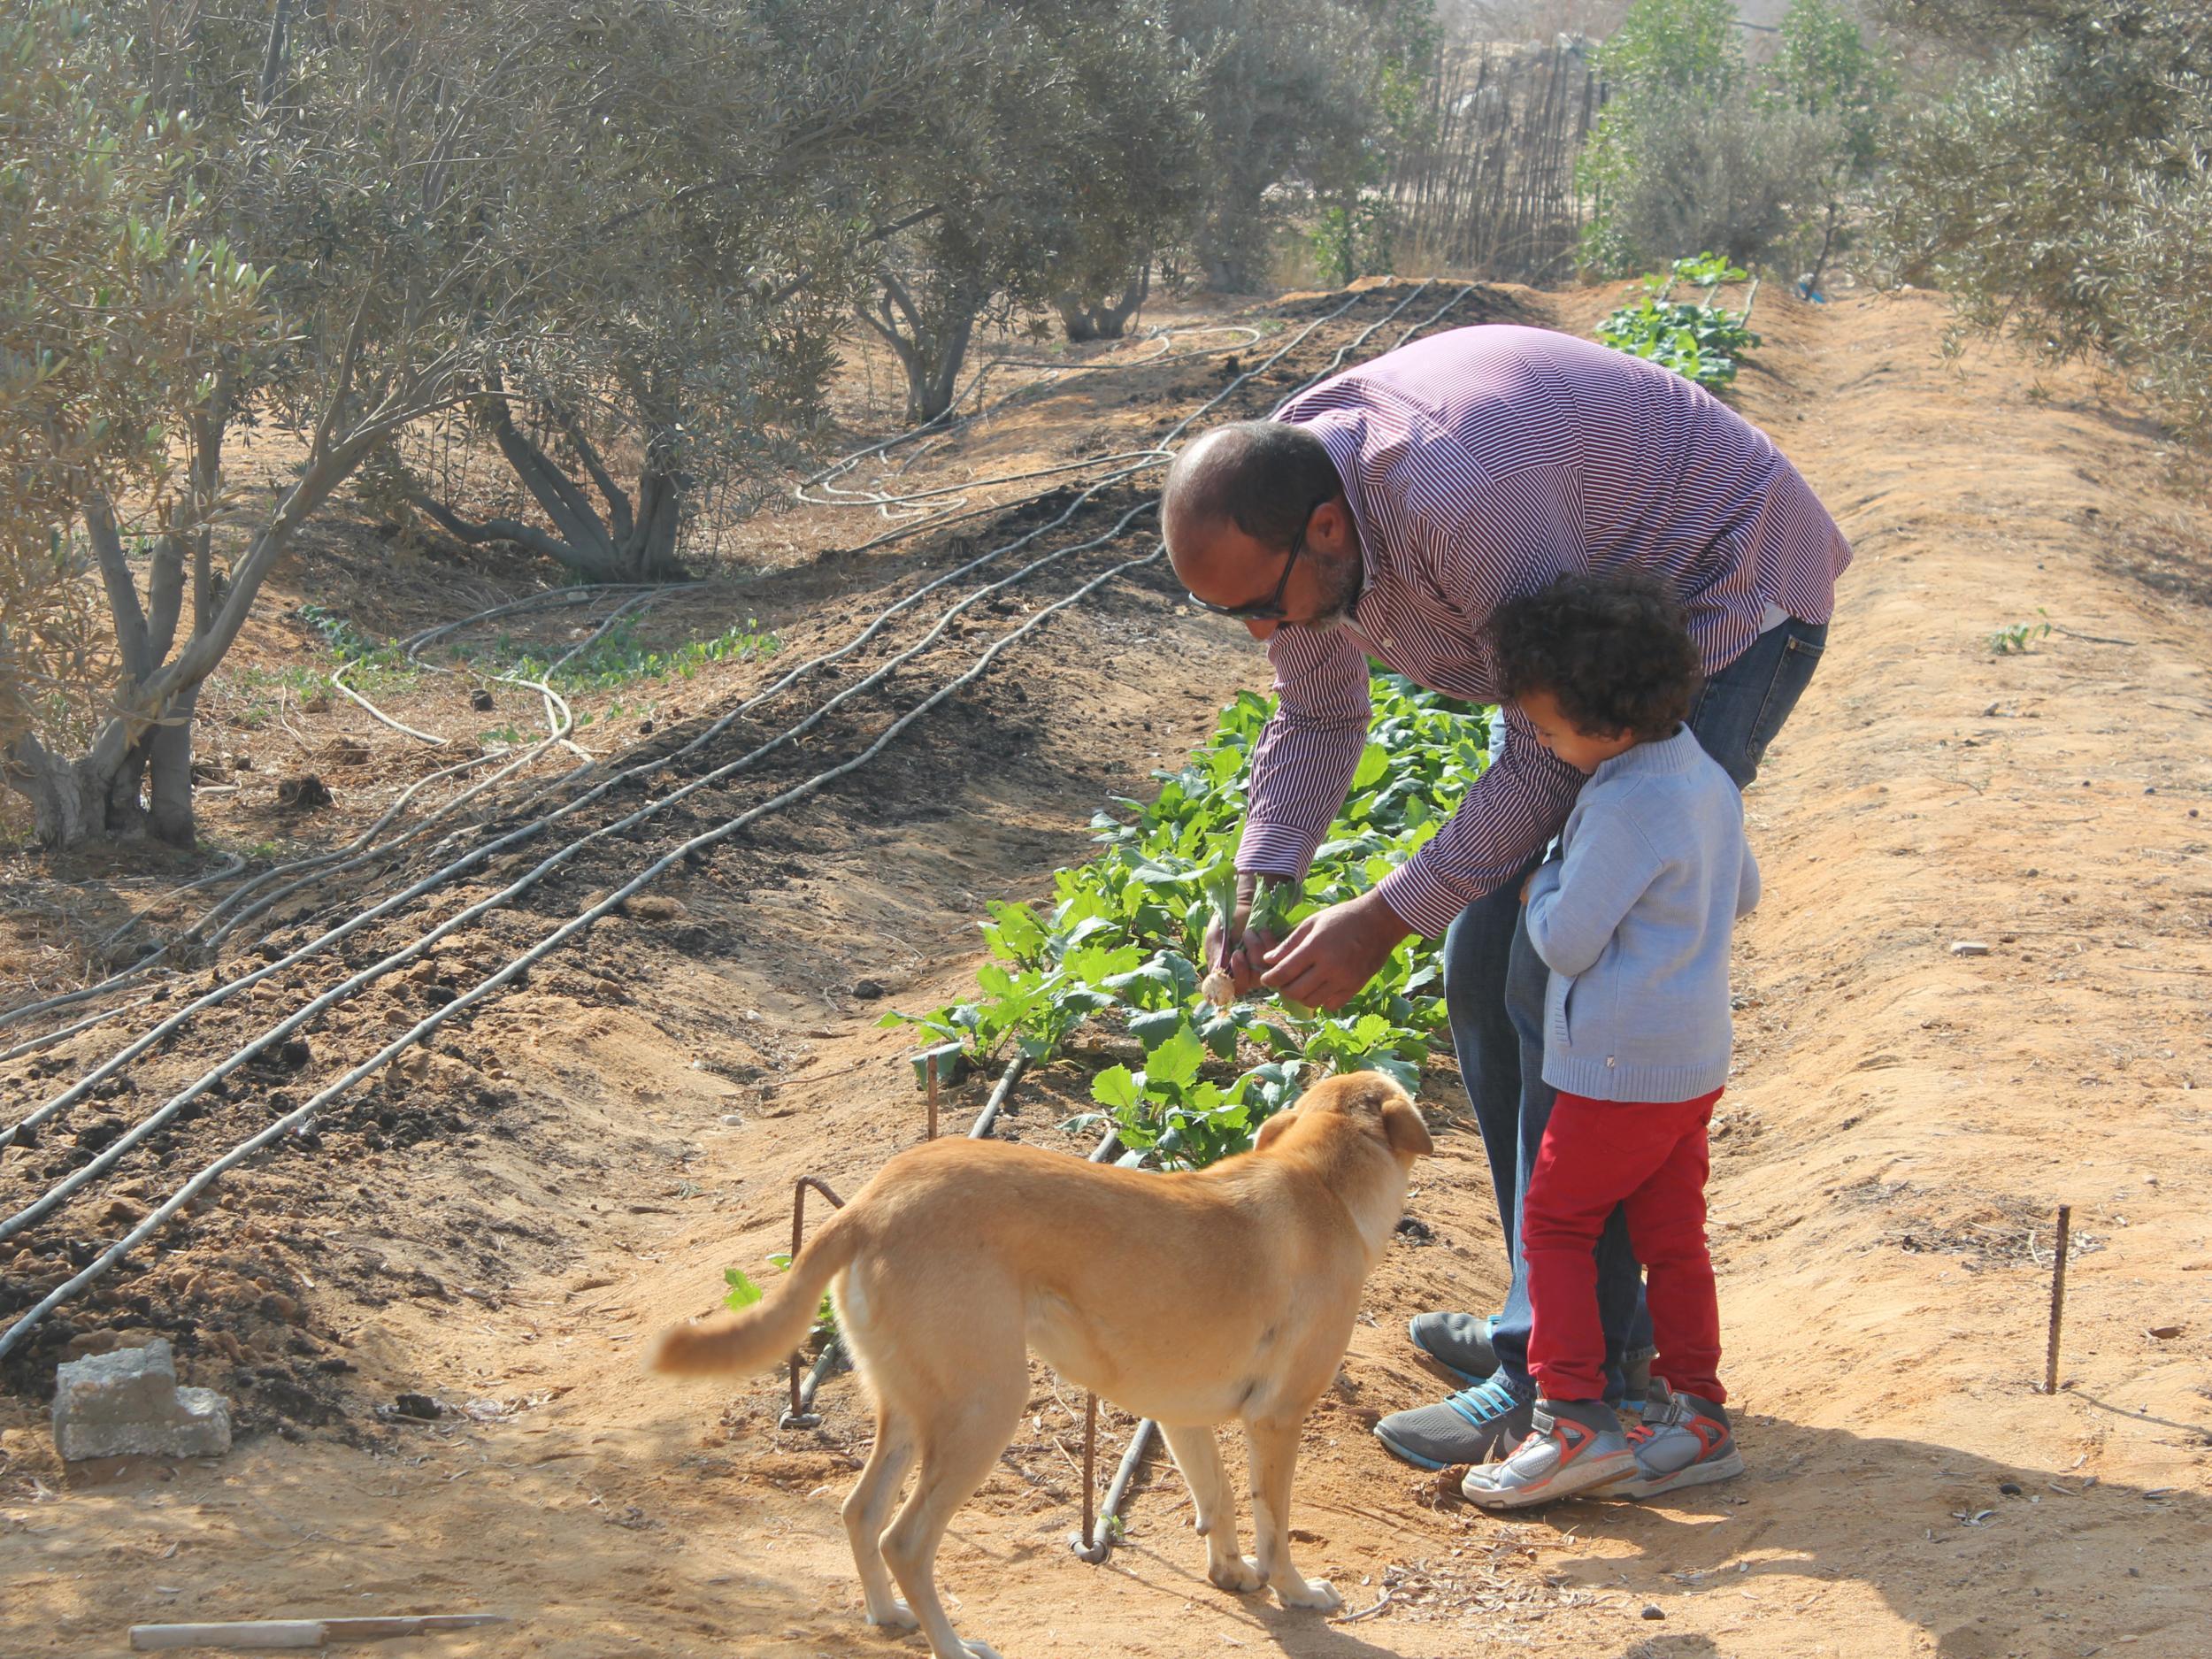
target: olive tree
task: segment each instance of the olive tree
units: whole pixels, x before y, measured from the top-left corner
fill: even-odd
[[[412,480],[406,493],[435,522],[465,541],[511,540],[592,580],[655,580],[681,574],[676,543],[685,512],[705,487],[757,494],[788,457],[789,440],[818,418],[839,331],[883,243],[938,210],[895,197],[939,109],[981,67],[992,38],[978,11],[922,4],[823,4],[799,9],[756,0],[667,0],[627,8],[618,28],[595,18],[580,25],[572,43],[593,62],[590,83],[555,144],[516,168],[520,206],[501,221],[517,255],[499,266],[534,321],[487,359],[482,389],[468,408],[543,518],[475,522]],[[634,483],[618,480],[608,458],[620,446],[636,456]],[[560,251],[557,262],[522,257],[531,246]]]
[[[176,713],[159,669],[180,636],[196,638],[220,604],[209,558],[209,522],[222,503],[217,475],[224,393],[234,365],[267,337],[260,276],[211,230],[208,201],[193,176],[203,134],[188,114],[159,105],[114,18],[58,5],[33,5],[0,22],[0,776],[34,803],[38,835],[54,844],[142,821],[140,786],[151,769],[160,830],[176,835],[175,802],[188,798],[188,712]],[[144,594],[128,549],[135,547],[145,567]],[[85,753],[65,752],[96,727]]]
[[[1156,12],[1136,8],[1083,8],[1059,37],[1068,64],[1076,128],[1067,133],[1066,188],[1042,204],[1054,215],[1045,233],[1056,251],[1045,277],[1069,340],[1120,337],[1149,294],[1156,256],[1162,248],[1187,240],[1204,193],[1199,149],[1205,129],[1202,83],[1195,59]]]
[[[164,9],[104,13],[97,28],[117,34],[138,21],[130,46],[144,93],[88,81],[86,89],[119,127],[173,110],[192,111],[191,200],[253,269],[226,279],[279,313],[281,328],[227,350],[211,368],[155,359],[148,384],[189,419],[160,440],[187,454],[157,510],[142,603],[134,580],[129,502],[104,489],[86,494],[79,515],[104,583],[119,670],[96,729],[65,755],[35,736],[14,742],[8,782],[34,801],[41,840],[63,846],[101,833],[144,833],[180,846],[193,840],[189,774],[191,726],[198,690],[234,642],[271,572],[315,514],[399,431],[467,397],[525,319],[530,282],[514,280],[515,247],[501,235],[516,157],[542,152],[580,96],[560,12],[516,3],[444,9],[375,4],[304,20],[284,8],[250,23],[204,13],[176,29]],[[290,431],[297,454],[273,488],[249,495],[226,477],[226,437],[244,421]],[[73,324],[72,346],[89,359],[107,357],[107,313],[88,309]],[[181,597],[186,559],[193,568],[190,607]]]
[[[1064,303],[1075,331],[1102,294],[1129,297],[1174,196],[1183,161],[1169,152],[1190,97],[1156,21],[1137,4],[1085,5],[1056,0],[1030,0],[976,21],[987,44],[970,74],[931,111],[904,159],[893,158],[887,184],[891,196],[926,200],[931,211],[884,240],[858,318],[894,351],[907,380],[909,419],[932,420],[950,407],[977,324],[1021,307]],[[1165,134],[1147,130],[1142,110],[1148,101]]]
[[[1779,51],[1771,64],[1756,71],[1746,61],[1732,0],[1636,0],[1595,58],[1610,95],[1578,163],[1578,182],[1590,202],[1581,251],[1585,267],[1598,274],[1627,274],[1708,248],[1743,263],[1787,259],[1793,270],[1824,263],[1842,227],[1852,193],[1869,175],[1888,78],[1851,13],[1832,0],[1795,0],[1782,20]]]
[[[1898,124],[1877,228],[1878,239],[1896,275],[1950,292],[1968,326],[2008,335],[2058,357],[2101,352],[2134,375],[2184,431],[2212,432],[2212,38],[2197,0],[1890,0],[1886,11],[1898,25],[1951,44],[1966,61],[1916,114]]]
[[[1432,10],[1421,0],[1171,0],[1171,27],[1198,64],[1204,127],[1197,159],[1206,189],[1192,236],[1193,253],[1210,286],[1226,291],[1248,291],[1266,280],[1277,237],[1294,215],[1320,202],[1356,215],[1356,194],[1371,179],[1409,65],[1425,56]]]

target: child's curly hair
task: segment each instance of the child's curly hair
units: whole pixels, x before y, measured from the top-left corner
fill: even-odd
[[[1491,618],[1490,633],[1506,698],[1516,699],[1531,691],[1548,692],[1577,730],[1596,737],[1631,733],[1642,741],[1664,741],[1686,719],[1703,679],[1700,654],[1688,634],[1684,611],[1661,587],[1640,572],[1579,573],[1563,576],[1548,588],[1501,603]]]

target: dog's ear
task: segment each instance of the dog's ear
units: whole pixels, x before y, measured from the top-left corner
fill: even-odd
[[[1294,1110],[1279,1112],[1264,1122],[1258,1131],[1255,1142],[1254,1151],[1264,1152],[1286,1132],[1298,1115]]]
[[[1385,1136],[1394,1151],[1405,1155],[1422,1156],[1430,1155],[1434,1150],[1432,1138],[1417,1107],[1402,1096],[1394,1096],[1381,1108]]]

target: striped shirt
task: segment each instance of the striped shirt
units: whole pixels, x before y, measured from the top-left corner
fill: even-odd
[[[1561,333],[1494,324],[1457,329],[1388,353],[1294,397],[1275,418],[1308,426],[1326,447],[1342,482],[1364,554],[1364,588],[1348,624],[1325,632],[1286,624],[1268,643],[1279,705],[1255,750],[1239,869],[1302,877],[1344,800],[1366,739],[1370,655],[1425,687],[1477,702],[1495,702],[1500,691],[1485,629],[1494,606],[1568,572],[1640,567],[1659,578],[1685,606],[1709,676],[1735,660],[1778,615],[1826,623],[1849,545],[1809,488],[1769,439],[1704,390],[1657,365]],[[1514,875],[1562,826],[1584,776],[1548,754],[1519,713],[1509,710],[1499,753],[1438,835],[1378,886],[1391,910],[1425,935],[1440,935],[1463,908]]]

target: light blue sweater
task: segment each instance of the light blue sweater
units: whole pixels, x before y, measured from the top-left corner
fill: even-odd
[[[1733,919],[1756,905],[1761,879],[1743,832],[1741,798],[1730,778],[1685,726],[1669,741],[1644,743],[1600,764],[1581,789],[1563,833],[1563,858],[1541,864],[1531,881],[1525,916],[1531,941],[1550,972],[1546,1003],[1543,1080],[1553,1087],[1594,1099],[1625,1102],[1684,1102],[1724,1086],[1731,1051],[1729,955]]]

